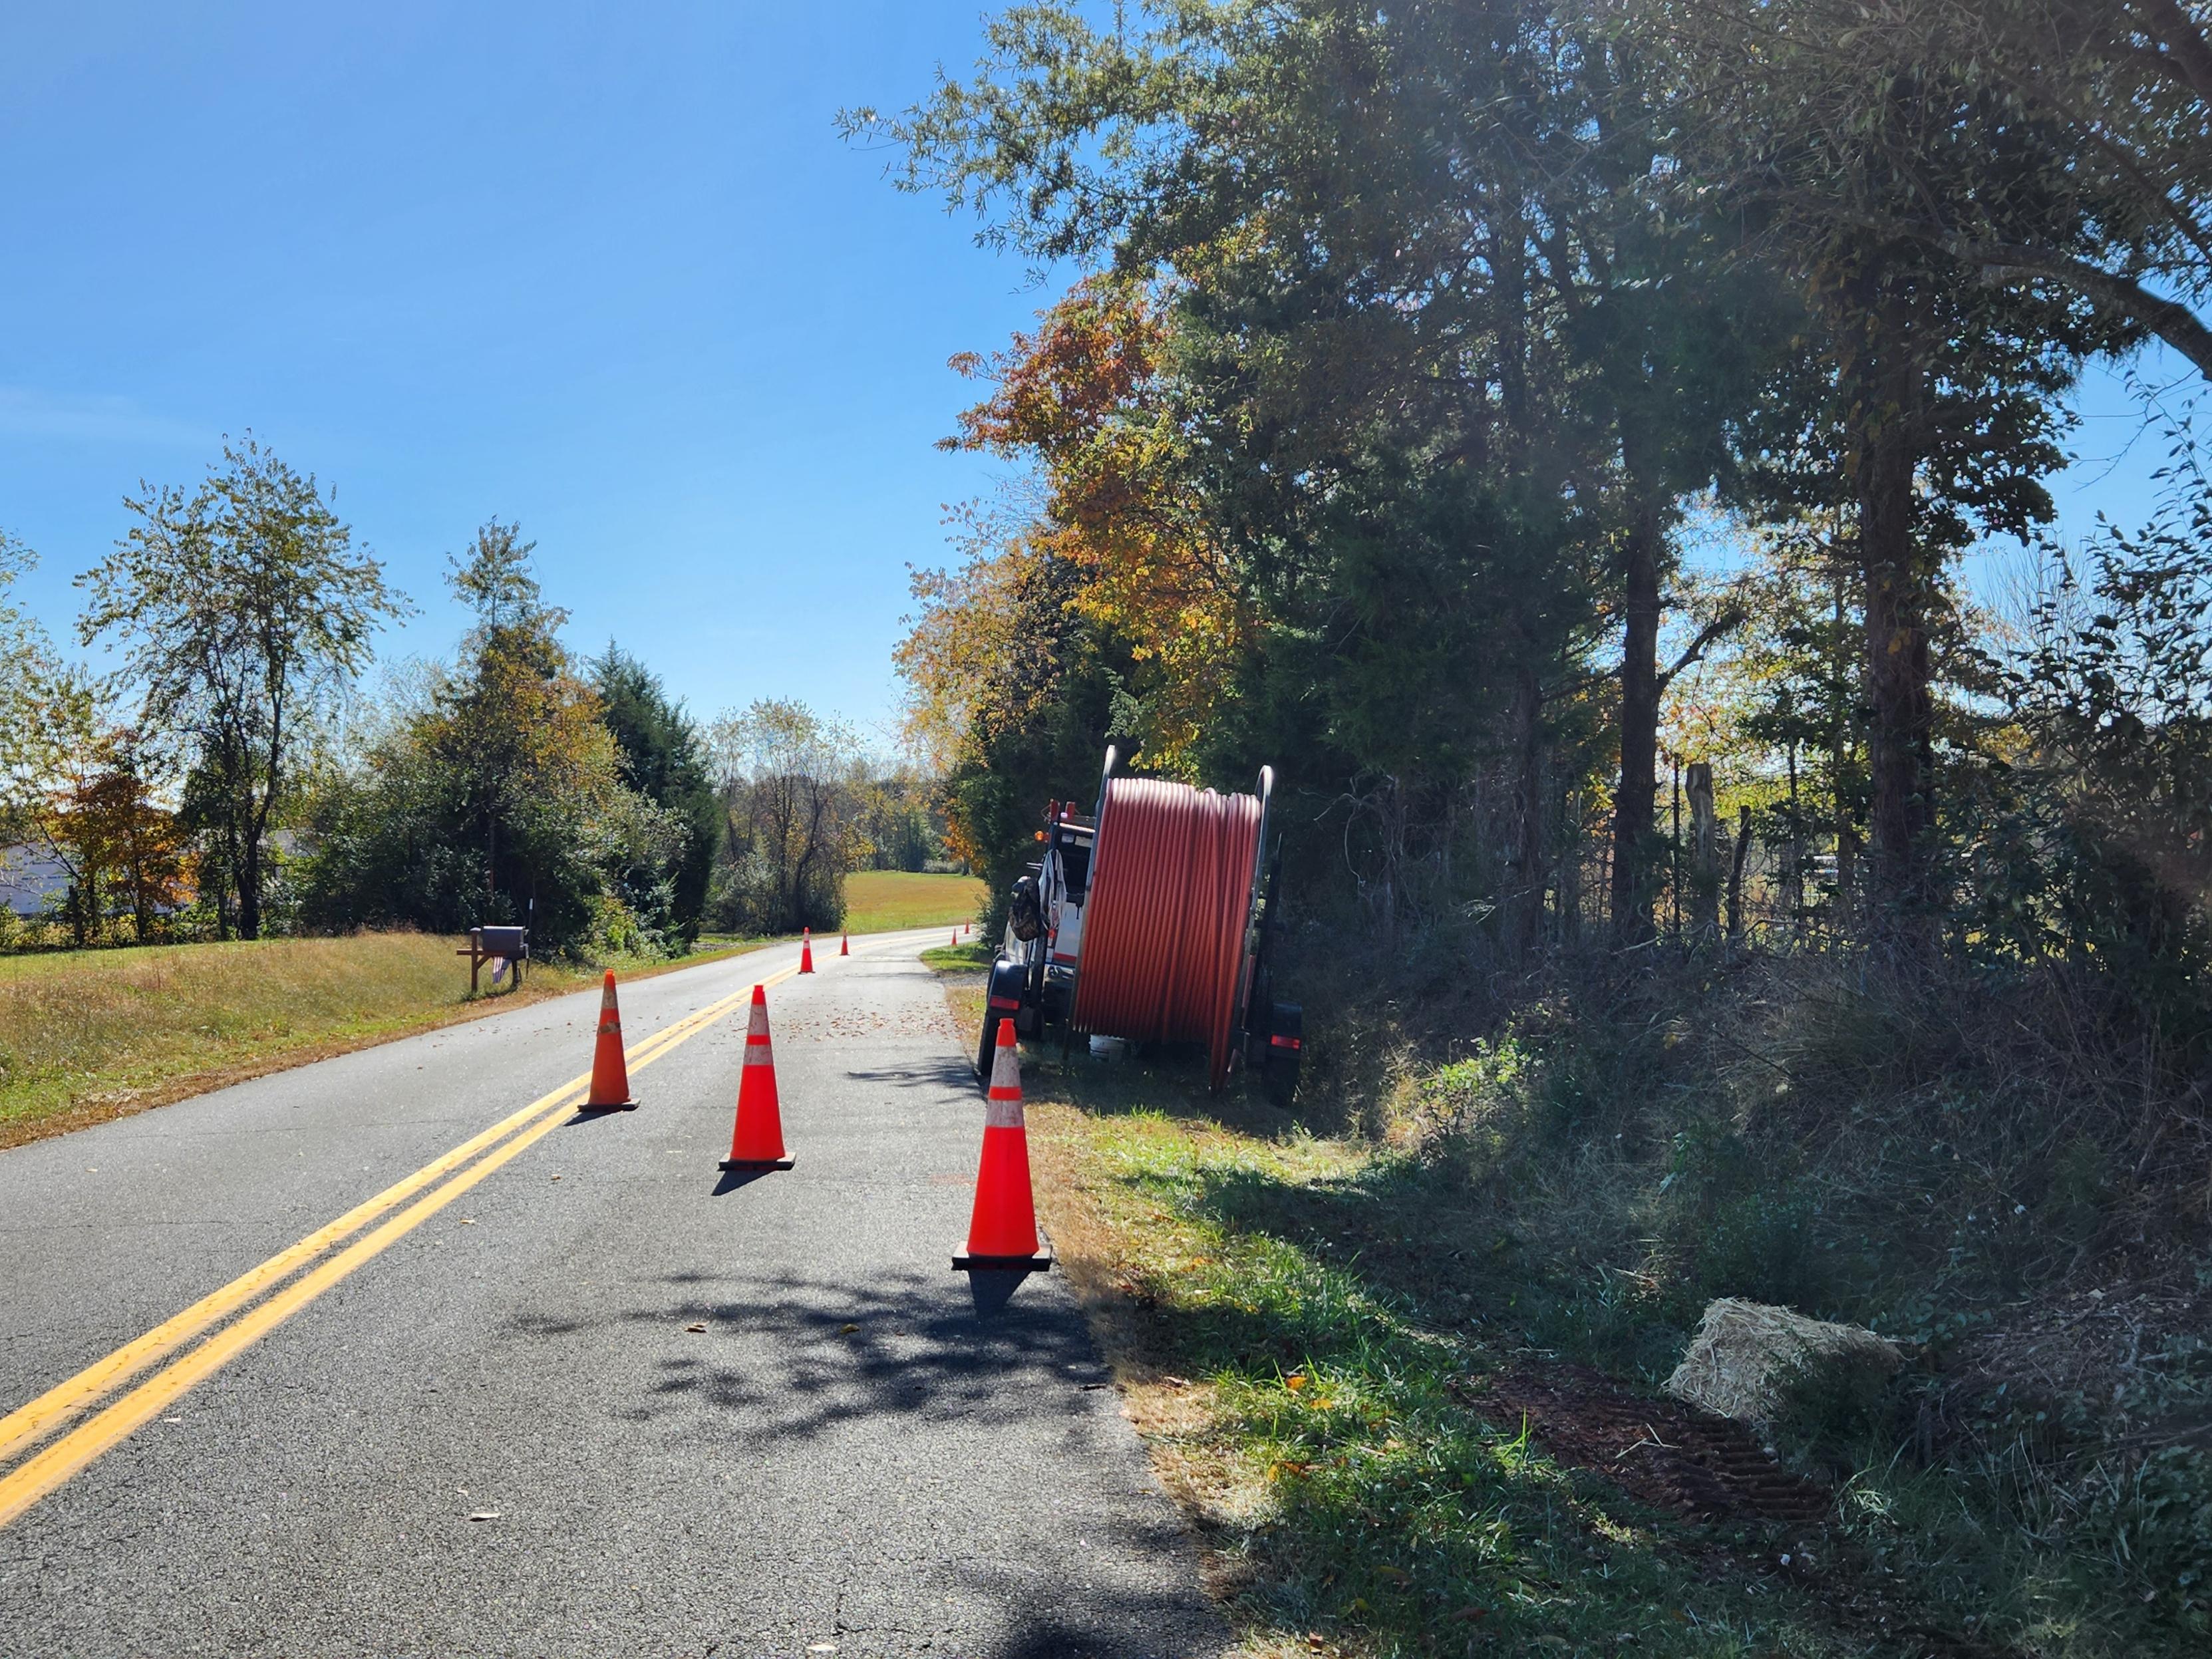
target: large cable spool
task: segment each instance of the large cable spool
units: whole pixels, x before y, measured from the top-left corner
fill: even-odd
[[[1243,994],[1262,819],[1261,800],[1158,780],[1108,776],[1102,796],[1071,1025],[1075,1032],[1157,1042],[1203,1042],[1208,1048],[1211,1084],[1218,1089],[1227,1076]]]

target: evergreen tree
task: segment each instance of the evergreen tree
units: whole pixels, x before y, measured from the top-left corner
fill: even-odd
[[[670,873],[672,909],[676,926],[686,939],[696,936],[722,826],[702,736],[678,702],[669,698],[658,676],[611,641],[605,653],[590,664],[590,680],[600,700],[601,718],[618,745],[623,781],[629,787],[678,817],[684,827],[684,849]]]

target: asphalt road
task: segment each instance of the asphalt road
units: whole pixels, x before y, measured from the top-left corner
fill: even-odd
[[[253,1307],[230,1316],[241,1350],[0,1527],[0,1656],[1187,1656],[1222,1652],[1229,1636],[1198,1589],[1195,1561],[1057,1274],[975,1288],[948,1266],[966,1225],[982,1106],[936,981],[914,957],[933,934],[872,939],[769,992],[792,1171],[741,1180],[721,1173],[743,1050],[745,990],[793,959],[789,946],[637,982],[622,998],[632,1048],[725,997],[734,1008],[633,1075],[641,1109],[586,1119],[560,1106],[552,1127],[252,1341]],[[596,992],[393,1042],[0,1155],[0,1413],[14,1411],[588,1068]],[[70,1432],[65,1424],[0,1462],[0,1488]],[[78,1416],[71,1447],[106,1421]]]

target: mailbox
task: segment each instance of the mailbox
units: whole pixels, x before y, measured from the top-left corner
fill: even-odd
[[[479,975],[483,963],[494,960],[503,961],[512,968],[514,986],[520,987],[523,968],[529,957],[528,928],[519,926],[480,926],[469,929],[470,946],[456,953],[471,958],[471,995],[477,994]]]

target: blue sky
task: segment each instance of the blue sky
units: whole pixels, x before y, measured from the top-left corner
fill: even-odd
[[[444,559],[487,516],[520,520],[579,646],[621,639],[703,714],[763,695],[794,694],[866,722],[888,716],[896,696],[888,655],[908,604],[904,566],[947,557],[941,506],[984,487],[986,465],[933,450],[970,389],[945,366],[954,351],[995,345],[1045,301],[1015,261],[984,255],[937,202],[900,196],[831,126],[842,105],[900,106],[923,94],[938,61],[964,69],[980,43],[979,3],[652,3],[622,6],[15,6],[0,20],[0,165],[7,255],[0,263],[0,523],[42,556],[21,597],[59,635],[76,610],[69,577],[99,559],[125,525],[119,498],[139,479],[189,483],[232,434],[248,429],[337,489],[340,508],[423,610],[389,650],[442,653],[461,626],[440,581]]]
[[[937,63],[963,70],[976,54],[984,0],[793,4],[653,1],[632,5],[12,7],[0,20],[0,168],[7,254],[0,264],[0,523],[43,556],[22,598],[60,635],[76,609],[69,577],[96,561],[125,526],[119,498],[139,480],[185,483],[246,428],[338,489],[340,507],[423,611],[386,649],[430,655],[448,651],[462,623],[442,588],[443,556],[489,515],[521,520],[580,647],[618,637],[703,715],[763,695],[794,695],[874,726],[896,708],[889,655],[908,605],[904,567],[947,558],[941,508],[987,486],[988,465],[933,449],[972,391],[945,367],[952,352],[994,347],[1046,301],[1016,263],[975,249],[969,224],[884,182],[883,160],[837,139],[832,116],[847,104],[903,105],[925,92]],[[2131,404],[2109,374],[2085,389],[2081,465],[2062,490],[2069,527],[2100,507],[2132,517],[2160,449],[2154,438],[2111,462],[2136,426]]]

